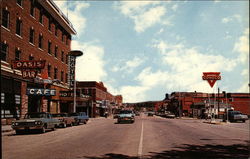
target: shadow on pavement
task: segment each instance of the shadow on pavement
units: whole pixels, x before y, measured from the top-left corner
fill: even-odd
[[[90,159],[248,159],[249,155],[249,148],[246,143],[244,146],[243,144],[223,145],[196,145],[184,144],[184,145],[177,147],[174,148],[174,150],[168,150],[160,152],[149,152],[149,155],[141,157],[133,156],[129,156],[121,154],[109,153],[99,157],[94,157],[86,156],[83,158]]]

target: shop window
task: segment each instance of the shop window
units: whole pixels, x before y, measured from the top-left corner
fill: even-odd
[[[52,45],[51,41],[48,41],[48,53],[51,54],[51,45]]]
[[[1,60],[3,61],[7,61],[8,49],[8,44],[6,44],[2,42],[1,45]]]
[[[34,44],[34,30],[35,29],[31,28],[30,29],[29,42],[33,44]]]
[[[7,9],[2,9],[2,26],[6,27],[4,28],[9,28],[9,23],[10,15],[9,11],[5,10]]]
[[[17,18],[16,21],[16,34],[20,36],[21,36],[22,22],[20,18]]]
[[[55,46],[55,52],[54,52],[56,59],[58,55],[58,46]]]
[[[16,3],[20,6],[22,6],[22,0],[16,0]]]
[[[15,60],[17,61],[21,60],[21,50],[20,50],[16,48],[15,51]]]
[[[43,37],[40,33],[39,36],[39,48],[41,48],[42,50],[43,46]]]
[[[4,104],[5,102],[5,93],[1,93],[1,104]]]

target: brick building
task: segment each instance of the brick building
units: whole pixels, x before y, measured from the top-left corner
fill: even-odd
[[[52,0],[42,1],[44,0],[2,0],[1,3],[1,106],[1,113],[2,119],[11,119],[15,117],[16,113],[22,118],[26,112],[38,112],[42,111],[55,112],[60,112],[60,108],[66,111],[71,111],[72,101],[64,102],[61,104],[59,93],[61,91],[65,91],[69,90],[67,78],[68,74],[68,59],[67,54],[71,49],[71,35],[77,34],[69,21],[57,7]],[[36,61],[45,60],[45,66],[42,70],[37,70],[38,73],[35,78],[23,78],[21,70],[13,69],[12,60],[19,61],[27,60],[32,61]],[[56,90],[56,96],[49,96],[27,95],[27,91],[29,88],[38,89],[44,89],[44,88]],[[44,84],[42,77],[47,77],[48,84]]]
[[[211,113],[215,114],[216,117],[221,116],[225,113],[226,109],[232,109],[240,111],[245,114],[250,115],[250,95],[247,93],[225,93],[225,92],[218,94],[211,93],[193,92],[173,92],[170,97],[170,99],[168,109],[173,112],[178,116],[183,116],[202,117],[207,113]]]
[[[112,113],[114,112],[114,109],[119,109],[119,108],[122,104],[122,96],[120,95],[115,96],[108,92],[107,88],[104,86],[103,82],[89,81],[78,81],[76,84],[77,89],[77,93],[78,91],[81,97],[81,95],[89,98],[89,100],[84,102],[86,103],[85,104],[81,106],[78,106],[77,104],[77,111],[81,110],[89,112],[90,117],[94,117],[103,116],[105,111],[109,111],[107,112]]]

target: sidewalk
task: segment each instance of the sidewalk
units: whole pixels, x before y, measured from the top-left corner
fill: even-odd
[[[11,125],[1,125],[1,132],[3,133],[13,131],[13,128],[12,130]]]

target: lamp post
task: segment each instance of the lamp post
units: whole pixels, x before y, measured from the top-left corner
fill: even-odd
[[[71,89],[73,85],[73,88],[74,93],[73,97],[74,95],[73,100],[73,112],[76,112],[76,86],[75,71],[76,57],[82,56],[83,54],[83,52],[79,50],[73,50],[68,53],[69,57],[69,80]],[[72,83],[73,81],[73,84]]]

